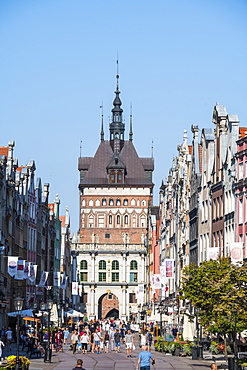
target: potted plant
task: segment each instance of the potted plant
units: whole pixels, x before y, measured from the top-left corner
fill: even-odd
[[[24,356],[20,356],[19,359],[20,365],[22,369],[23,370],[27,370],[29,369],[29,365],[31,362],[28,358]],[[14,369],[16,366],[16,356],[14,355],[12,355],[7,357],[7,363],[6,367],[9,369]]]

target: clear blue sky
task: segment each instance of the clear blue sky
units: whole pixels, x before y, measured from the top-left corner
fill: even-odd
[[[105,139],[109,138],[108,123],[114,97],[117,53],[119,58],[120,89],[126,123],[126,138],[128,140],[130,103],[133,107],[134,144],[140,156],[150,156],[153,139],[154,143],[155,173],[154,203],[158,206],[158,193],[162,179],[167,176],[173,156],[177,154],[177,144],[181,143],[184,129],[188,130],[188,136],[191,141],[190,124],[198,124],[200,128],[212,126],[212,111],[216,102],[225,105],[229,114],[238,114],[241,126],[247,126],[247,1],[205,0],[114,0],[0,0],[0,104],[1,146],[7,145],[9,140],[16,140],[15,155],[21,165],[26,165],[29,159],[34,159],[37,167],[36,177],[41,177],[43,183],[50,183],[50,201],[53,202],[57,192],[61,200],[61,215],[68,205],[71,216],[71,231],[78,231],[78,190],[79,174],[76,168],[82,139],[82,156],[93,156],[100,141],[101,111],[99,107],[103,101],[105,122]]]

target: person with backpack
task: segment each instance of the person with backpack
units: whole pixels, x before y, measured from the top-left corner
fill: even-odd
[[[148,351],[152,350],[151,349],[153,337],[152,333],[149,331],[148,331],[146,335],[147,339],[146,342],[148,347]]]

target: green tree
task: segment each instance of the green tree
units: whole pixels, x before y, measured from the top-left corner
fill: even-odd
[[[202,262],[200,266],[193,264],[186,266],[183,270],[183,277],[181,281],[181,290],[183,300],[189,300],[192,305],[196,308],[199,320],[202,326],[206,327],[210,332],[220,334],[224,336],[233,332],[236,318],[237,333],[247,328],[247,263],[235,265],[231,264],[230,258],[219,258],[221,259]]]

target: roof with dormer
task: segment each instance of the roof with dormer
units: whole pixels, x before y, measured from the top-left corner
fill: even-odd
[[[81,179],[80,186],[85,187],[85,186],[108,185],[117,186],[114,184],[109,184],[107,169],[112,161],[114,153],[109,141],[101,141],[94,157],[90,158],[86,157],[79,157],[78,169],[87,171],[83,179]],[[154,162],[153,158],[139,158],[132,141],[124,141],[124,146],[118,154],[121,166],[125,165],[125,176],[124,183],[117,185],[120,186],[126,185],[131,186],[141,185],[150,187],[154,186],[152,182],[148,177],[146,173],[154,170]]]

